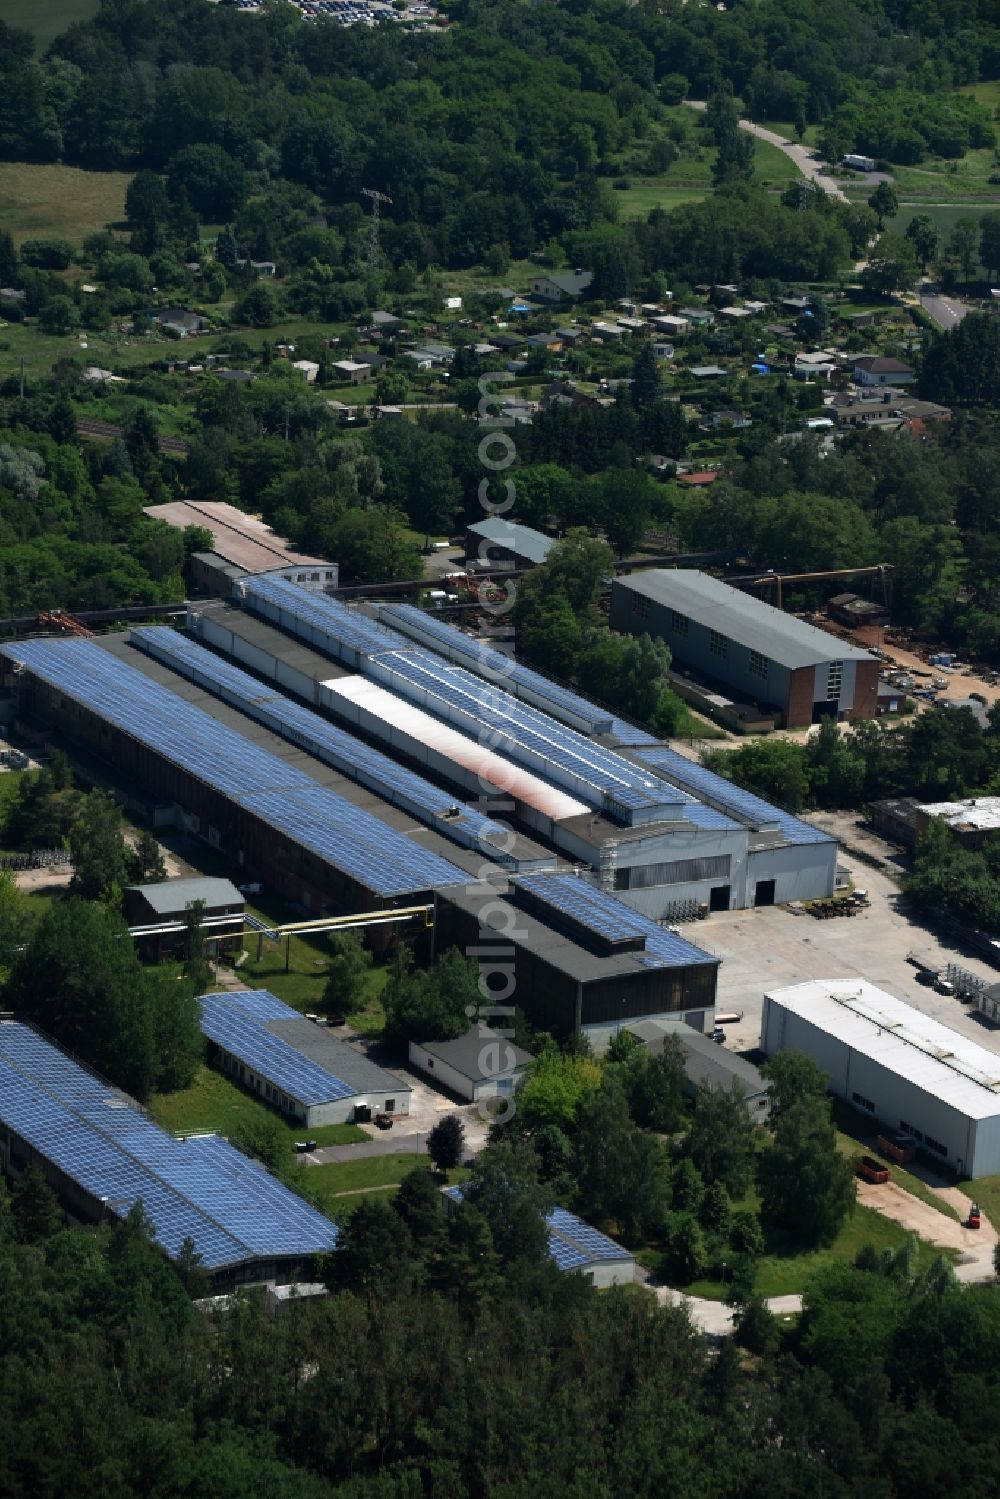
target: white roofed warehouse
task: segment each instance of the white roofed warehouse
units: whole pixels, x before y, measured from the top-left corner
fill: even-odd
[[[1000,1056],[864,980],[816,980],[772,991],[764,996],[760,1046],[768,1056],[791,1049],[805,1053],[827,1074],[831,1092],[883,1124],[913,1137],[929,1161],[969,1178],[1000,1173]]]

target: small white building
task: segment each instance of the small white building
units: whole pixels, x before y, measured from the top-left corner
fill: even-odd
[[[931,1161],[969,1178],[1000,1173],[1000,1056],[864,980],[816,980],[772,991],[764,995],[760,1047],[769,1056],[789,1049],[805,1053],[827,1074],[830,1091],[885,1126],[912,1136]]]
[[[635,1276],[635,1257],[608,1236],[593,1228],[578,1216],[561,1207],[555,1207],[546,1217],[549,1256],[559,1270],[580,1274],[598,1289],[607,1289],[613,1286],[633,1284]],[[463,1189],[460,1185],[444,1188],[444,1197],[453,1212],[462,1199]]]
[[[452,1041],[409,1042],[409,1059],[412,1065],[427,1074],[435,1081],[466,1100],[476,1102],[485,1099],[507,1096],[523,1083],[528,1068],[534,1059],[530,1054],[487,1027],[474,1025],[462,1036]]]

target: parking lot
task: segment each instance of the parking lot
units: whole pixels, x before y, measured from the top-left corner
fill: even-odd
[[[863,977],[1000,1055],[1000,1029],[977,1017],[970,1007],[917,982],[916,970],[906,959],[911,954],[943,970],[949,961],[957,963],[991,983],[1000,982],[1000,973],[981,960],[966,953],[954,940],[918,922],[892,879],[843,853],[840,861],[852,870],[856,885],[868,890],[871,907],[851,917],[819,920],[800,910],[773,908],[713,914],[707,921],[683,928],[686,936],[723,960],[719,978],[717,1009],[743,1011],[742,1021],[727,1027],[727,1046],[745,1051],[758,1043],[763,992],[812,979]],[[815,820],[855,844],[892,859],[893,850],[872,835],[858,831],[850,817],[823,817]]]

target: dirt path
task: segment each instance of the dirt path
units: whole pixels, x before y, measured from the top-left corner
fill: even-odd
[[[993,1254],[997,1241],[996,1231],[984,1216],[979,1231],[963,1227],[971,1206],[971,1199],[958,1188],[931,1188],[960,1213],[963,1221],[956,1222],[893,1183],[878,1185],[858,1181],[858,1200],[931,1244],[957,1251],[961,1257],[954,1269],[960,1281],[990,1281],[994,1279]]]
[[[825,175],[829,165],[820,160],[815,160],[810,149],[747,119],[739,119],[739,127],[756,138],[775,146],[785,154],[798,171],[808,180],[825,193],[842,202],[848,201],[844,192],[832,179]],[[689,106],[703,112],[706,107],[705,101],[685,100]]]

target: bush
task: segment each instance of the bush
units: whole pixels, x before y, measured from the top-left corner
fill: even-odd
[[[59,239],[35,239],[25,241],[20,247],[20,257],[23,264],[40,269],[55,270],[63,270],[69,267],[73,258],[73,246],[67,241]]]

